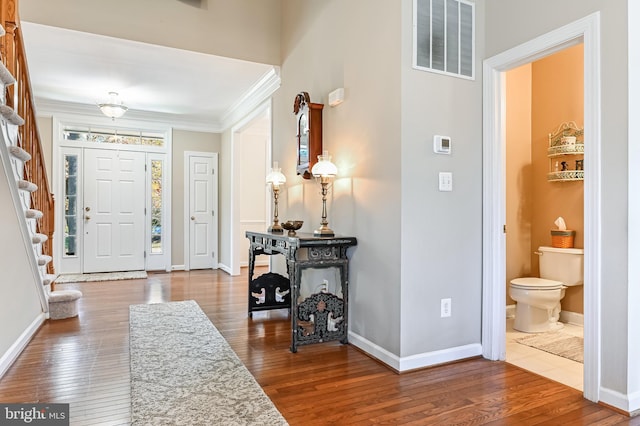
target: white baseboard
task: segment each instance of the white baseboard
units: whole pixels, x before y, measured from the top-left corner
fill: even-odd
[[[219,263],[218,266],[218,268],[230,275],[233,275],[232,272],[231,268],[229,266]]]
[[[640,409],[640,392],[636,392],[628,395],[606,388],[602,387],[600,389],[600,401],[619,409],[630,415],[636,414]]]
[[[580,313],[571,312],[562,310],[559,318],[560,322],[565,323],[581,326],[584,326],[584,315]],[[508,319],[515,318],[515,310],[516,304],[506,305],[506,318]]]
[[[394,369],[400,372],[423,368],[481,355],[482,353],[482,348],[481,344],[472,344],[431,352],[414,355],[407,357],[399,357],[394,354],[353,332],[349,332],[349,342],[363,351]]]
[[[561,323],[566,323],[580,326],[584,326],[584,315],[580,313],[571,312],[561,310],[559,319]]]
[[[174,271],[183,271],[185,270],[185,266],[184,264],[182,265],[172,265],[171,270]]]
[[[34,320],[23,332],[19,337],[10,347],[4,355],[0,359],[0,378],[2,378],[6,372],[11,366],[22,352],[37,331],[44,322],[46,318],[45,314],[41,312]]]

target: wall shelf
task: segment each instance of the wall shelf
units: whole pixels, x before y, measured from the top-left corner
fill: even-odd
[[[583,163],[584,159],[584,129],[578,127],[574,121],[562,123],[557,130],[549,134],[549,146],[547,152],[547,156],[549,159],[549,172],[546,179],[551,182],[581,181],[585,178],[584,177]]]

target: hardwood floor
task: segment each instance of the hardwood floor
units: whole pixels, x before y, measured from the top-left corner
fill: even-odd
[[[53,402],[70,403],[71,425],[112,425],[129,423],[130,415],[128,308],[132,304],[195,299],[291,425],[367,425],[376,424],[399,425],[640,425],[640,418],[631,419],[605,407],[584,400],[580,392],[503,362],[475,359],[398,375],[353,347],[334,342],[300,347],[296,355],[289,352],[290,325],[286,311],[256,312],[251,320],[246,313],[246,272],[234,278],[218,270],[150,274],[149,279],[77,284],[60,284],[58,288],[76,288],[84,292],[78,318],[46,322],[0,383],[0,402]]]

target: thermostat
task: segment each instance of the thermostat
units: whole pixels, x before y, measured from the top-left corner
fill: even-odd
[[[447,136],[434,135],[434,152],[438,154],[451,154],[451,138]]]

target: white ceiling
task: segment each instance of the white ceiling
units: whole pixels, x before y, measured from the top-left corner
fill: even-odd
[[[167,121],[176,127],[215,131],[223,130],[273,93],[279,85],[279,71],[277,67],[143,43],[75,31],[26,22],[22,22],[22,26],[32,87],[38,113],[66,112],[99,113],[97,104],[106,101],[110,91],[118,92],[122,101],[129,109],[125,118]]]

